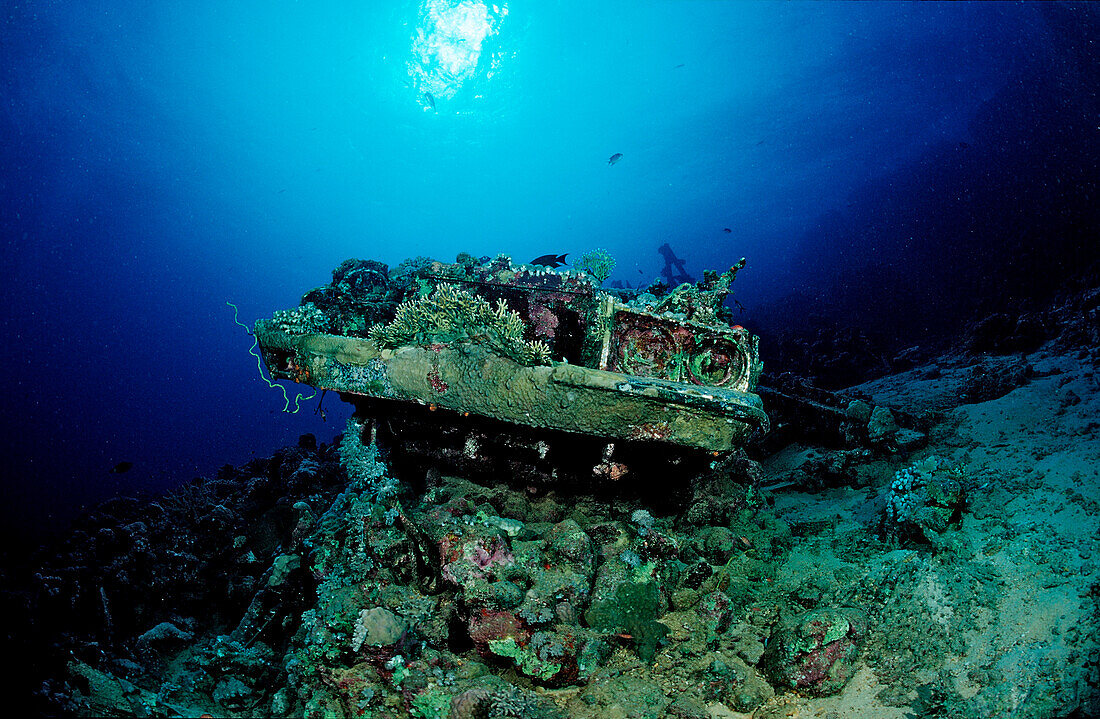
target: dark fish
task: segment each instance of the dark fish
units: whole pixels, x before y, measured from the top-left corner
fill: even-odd
[[[436,110],[436,104],[434,96],[429,92],[425,92],[423,96],[425,100],[431,109]]]
[[[133,463],[128,461],[124,461],[115,465],[109,472],[115,474],[120,474],[128,472],[133,467]]]
[[[623,153],[615,153],[609,158],[608,163],[610,165],[614,165],[623,157]]]
[[[568,253],[559,255],[549,254],[538,257],[531,261],[529,264],[534,265],[539,265],[554,268],[567,264],[565,259]]]
[[[728,228],[723,228],[723,232],[727,233],[731,233],[732,231],[731,229],[727,227]]]
[[[681,63],[677,65],[675,65],[673,69],[676,69],[681,68],[685,66],[685,63]]]

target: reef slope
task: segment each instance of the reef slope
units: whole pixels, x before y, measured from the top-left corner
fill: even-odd
[[[757,459],[738,452],[696,477],[676,496],[611,480],[565,491],[508,480],[480,481],[429,469],[423,476],[396,478],[372,440],[372,428],[352,422],[338,444],[318,446],[313,439],[159,498],[113,500],[82,520],[65,540],[3,571],[11,651],[28,658],[19,683],[38,689],[28,700],[39,714],[196,716],[549,717],[1083,717],[1097,713],[1097,533],[1100,522],[1100,393],[1092,355],[1046,346],[1026,356],[956,355],[848,390],[844,440],[815,443],[805,435]]]

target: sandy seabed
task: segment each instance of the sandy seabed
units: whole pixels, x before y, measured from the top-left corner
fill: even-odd
[[[821,699],[782,693],[751,717],[859,717],[888,719],[918,716],[1031,717],[1093,716],[1097,710],[1098,590],[1097,542],[1100,512],[1100,378],[1085,352],[1063,355],[1042,350],[1026,357],[1033,378],[1001,398],[960,406],[969,371],[967,362],[946,360],[852,388],[878,404],[914,412],[941,412],[943,420],[929,431],[929,444],[914,457],[935,453],[976,480],[958,524],[948,531],[949,548],[938,553],[911,548],[871,551],[861,539],[879,511],[875,499],[884,491],[881,483],[806,493],[783,488],[774,494],[777,514],[791,525],[827,527],[819,535],[799,537],[777,580],[795,587],[810,575],[847,585],[847,594],[857,601],[862,578],[894,577],[892,596],[878,598],[871,637],[854,677],[839,694]],[[794,445],[764,461],[770,477],[783,477],[815,454],[815,449]]]

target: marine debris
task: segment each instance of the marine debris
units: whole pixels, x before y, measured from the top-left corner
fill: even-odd
[[[184,485],[162,497],[116,498],[90,512],[59,542],[0,574],[15,683],[35,692],[27,715],[469,719],[479,717],[779,718],[784,716],[1059,717],[1096,715],[1100,709],[1097,625],[1100,579],[1094,553],[1100,510],[1097,350],[1072,341],[1090,335],[1080,316],[1067,313],[1072,334],[1023,358],[986,355],[969,361],[949,357],[837,393],[782,374],[764,391],[774,431],[721,452],[649,439],[614,440],[390,399],[352,397],[356,412],[332,444],[303,434],[297,445]],[[380,357],[426,348],[377,348],[369,328],[393,323],[398,307],[448,288],[521,273],[509,263],[467,258],[460,269],[419,259],[389,271],[368,262],[344,263],[330,284],[303,297],[317,309],[268,321],[289,345],[325,341],[337,327],[351,328],[356,342],[333,354],[354,365],[350,346]],[[725,312],[712,301],[732,279],[734,268],[692,288],[615,297],[642,317],[665,317],[670,331]],[[1019,359],[1032,369],[995,393],[964,393],[976,366],[997,370]],[[470,351],[479,363],[501,359],[491,341],[473,347],[465,335],[437,351],[443,363]],[[665,388],[691,366],[674,363],[649,368],[666,376],[631,379]],[[594,282],[571,275],[563,303],[591,301]],[[314,381],[315,363],[281,370]],[[439,323],[418,341],[452,340]],[[517,303],[508,310],[529,318],[530,307]]]
[[[615,261],[604,249],[584,254],[573,270],[558,271],[545,266],[516,265],[506,256],[476,258],[463,254],[450,264],[417,257],[390,271],[378,263],[350,259],[334,271],[332,284],[306,293],[300,307],[257,322],[255,333],[271,376],[338,392],[366,417],[377,400],[394,400],[451,412],[448,422],[467,415],[538,429],[571,432],[609,442],[655,442],[720,452],[731,451],[757,432],[766,432],[768,419],[754,390],[761,368],[756,337],[743,328],[730,325],[724,304],[740,264],[724,273],[709,273],[702,283],[644,292],[600,290]],[[595,458],[594,468],[617,463],[611,456]]]
[[[664,243],[658,249],[665,263],[660,273],[660,275],[670,287],[675,287],[685,283],[689,283],[693,282],[693,278],[687,273],[684,267],[684,261],[676,256],[674,252],[668,243]]]

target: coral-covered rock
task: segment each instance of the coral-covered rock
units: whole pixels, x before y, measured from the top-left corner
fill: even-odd
[[[443,563],[442,577],[456,586],[461,587],[471,580],[492,577],[502,567],[513,563],[514,557],[505,539],[497,534],[485,536],[470,535],[460,536],[447,536],[440,544],[440,556]]]
[[[652,660],[660,643],[669,632],[668,627],[657,621],[660,611],[661,596],[656,581],[637,581],[631,576],[624,577],[616,575],[619,581],[598,582],[591,606],[585,616],[589,626],[598,631],[612,633],[628,638],[633,642],[640,658],[647,663]],[[607,589],[601,589],[602,583]]]
[[[219,681],[213,693],[213,697],[216,702],[225,708],[238,711],[245,709],[250,705],[253,691],[238,678],[231,676]]]
[[[866,635],[867,623],[862,614],[853,609],[826,609],[814,610],[785,619],[771,639],[764,657],[765,667],[773,680],[781,684],[819,696],[827,695],[839,692],[852,676],[861,641]]]
[[[874,443],[886,441],[892,438],[899,428],[892,412],[886,407],[879,406],[874,408],[867,425],[868,438]]]
[[[713,652],[700,659],[693,670],[700,686],[706,687],[705,694],[708,699],[717,701],[739,712],[751,712],[774,696],[774,690],[755,669],[738,657],[718,652]]]
[[[552,556],[560,561],[568,562],[574,571],[591,577],[595,568],[595,548],[591,539],[574,520],[568,519],[557,524],[547,533],[548,549]]]
[[[1007,313],[993,313],[969,325],[966,329],[966,336],[964,344],[967,350],[976,353],[992,353],[1001,354],[1015,352],[1029,352],[1039,347],[1049,336],[1048,328],[1038,313],[1026,313],[1019,315]]]
[[[475,687],[453,696],[450,705],[452,719],[479,719],[487,715],[490,700],[492,692],[488,689],[483,687]]]
[[[352,642],[352,648],[357,651],[365,645],[371,647],[377,647],[393,645],[398,641],[407,629],[406,623],[398,616],[386,609],[379,607],[374,607],[362,610],[355,625]]]
[[[720,634],[730,627],[735,608],[728,594],[722,591],[714,591],[702,596],[696,606],[696,611],[709,629],[715,635]]]
[[[518,612],[528,624],[538,626],[546,625],[557,619],[576,617],[578,607],[582,607],[588,602],[595,573],[596,551],[594,541],[572,520],[564,520],[548,530],[545,541],[513,542],[517,564],[522,566],[527,588]]]
[[[736,548],[738,543],[737,539],[729,528],[724,526],[706,527],[698,533],[697,538],[698,551],[711,562],[715,564],[724,564]]]
[[[848,405],[845,411],[845,416],[850,420],[857,423],[866,425],[871,419],[873,408],[870,404],[862,400],[857,399],[851,401]]]
[[[181,629],[166,621],[158,624],[138,637],[135,642],[136,648],[140,651],[158,650],[175,648],[193,639],[193,633]]]
[[[1002,361],[983,361],[973,366],[968,373],[964,384],[962,395],[966,403],[977,403],[997,399],[1026,383],[1033,374],[1033,369],[1029,363],[1019,357]]]
[[[512,639],[523,645],[529,638],[530,634],[523,622],[512,613],[507,611],[496,611],[480,610],[471,616],[468,623],[468,629],[471,638],[479,649],[486,653],[489,642]]]
[[[639,717],[667,717],[670,700],[656,683],[640,676],[618,676],[603,682],[597,682],[587,687],[582,694],[582,699],[586,705],[593,707],[597,710],[593,713],[598,716]]]
[[[968,477],[958,468],[954,467],[943,458],[932,455],[896,472],[886,499],[884,531],[891,534],[915,538],[938,546],[941,542],[941,536],[948,528],[949,523],[961,512],[965,504]]]

